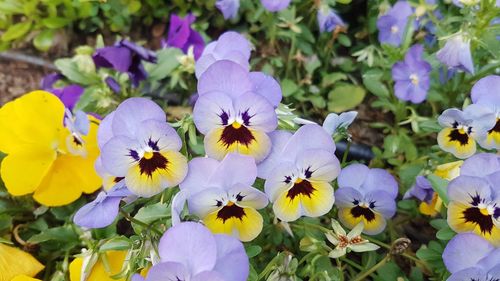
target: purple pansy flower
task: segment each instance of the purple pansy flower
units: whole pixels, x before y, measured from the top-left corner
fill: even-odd
[[[500,272],[500,265],[498,261],[500,258],[500,249],[497,249],[483,238],[472,233],[462,233],[457,235],[451,240],[448,243],[442,254],[443,260],[448,270],[452,275],[446,280],[460,281],[467,280],[490,281],[499,276]]]
[[[161,42],[163,48],[169,47],[173,47],[181,49],[186,55],[189,48],[193,47],[194,56],[197,60],[201,55],[204,48],[204,41],[202,37],[198,32],[191,28],[191,24],[195,22],[195,15],[189,14],[184,18],[180,17],[173,13],[170,18],[170,23],[168,35],[167,39]]]
[[[167,231],[161,239],[158,247],[161,263],[155,265],[148,271],[148,275],[145,279],[138,275],[134,275],[133,281],[148,281],[169,280],[176,281],[180,280],[201,281],[243,281],[247,280],[249,273],[249,261],[242,243],[233,237],[225,235],[214,235],[205,227],[201,224],[193,222],[185,222],[174,226]]]
[[[336,14],[336,12],[327,6],[323,6],[318,10],[317,15],[317,20],[320,31],[321,32],[330,32],[334,31],[337,27],[341,27],[345,26],[345,24],[341,18]]]
[[[41,82],[41,89],[50,92],[58,97],[69,110],[73,110],[74,107],[80,98],[80,96],[84,93],[85,89],[79,85],[73,84],[68,85],[62,88],[53,88],[54,84],[59,80],[64,78],[64,76],[55,72],[44,77]]]
[[[354,111],[350,111],[348,112],[344,112],[339,115],[335,113],[330,113],[325,119],[323,123],[323,129],[324,129],[331,135],[335,134],[336,131],[341,128],[347,129],[348,126],[353,123],[358,114],[358,112]]]
[[[273,204],[273,209],[276,217],[283,221],[294,221],[303,216],[312,217],[318,217],[324,215],[330,211],[334,203],[334,191],[330,183],[336,178],[340,171],[340,163],[334,154],[336,146],[331,137],[321,126],[314,124],[301,126],[293,135],[286,131],[276,131],[270,134],[273,146],[271,154],[259,165],[259,177],[266,179],[265,186],[265,191]]]
[[[199,97],[194,107],[193,114],[193,119],[198,131],[205,135],[204,145],[207,155],[221,161],[227,153],[234,152],[249,155],[255,158],[257,162],[261,161],[270,153],[271,145],[268,133],[274,131],[277,126],[277,116],[274,109],[279,103],[282,97],[279,85],[273,78],[262,73],[254,72],[250,73],[238,64],[228,60],[224,60],[213,63],[203,74],[198,81],[198,91]]]
[[[239,8],[240,4],[240,0],[217,0],[215,4],[216,8],[222,13],[224,18],[227,19],[232,19],[236,18]]]
[[[338,209],[339,207],[339,218],[342,223],[351,229],[355,227],[358,223],[363,222],[365,226],[363,233],[370,235],[374,235],[382,232],[385,228],[387,219],[391,218],[396,213],[396,204],[395,200],[398,193],[398,184],[392,175],[384,170],[375,168],[371,169],[362,164],[352,164],[341,170],[338,180],[339,189],[335,193]]]
[[[204,72],[214,63],[221,60],[228,60],[238,64],[248,71],[250,68],[249,61],[251,53],[251,43],[242,35],[236,32],[228,31],[220,36],[217,41],[212,42],[207,45],[199,59],[197,60],[195,68],[196,77],[199,79]]]
[[[159,193],[166,188],[178,185],[184,178],[187,173],[187,158],[179,152],[182,146],[182,141],[174,129],[167,124],[165,112],[155,103],[145,98],[129,98],[120,104],[117,109],[103,120],[98,132],[98,143],[101,149],[100,162],[104,171],[116,182],[124,177],[127,188],[136,195],[144,197],[149,197]]]
[[[400,46],[402,42],[404,33],[408,22],[409,17],[413,14],[413,9],[407,1],[398,1],[386,14],[380,17],[377,21],[377,27],[379,31],[378,39],[382,43],[389,44],[395,46]]]
[[[470,49],[470,40],[465,38],[463,34],[457,34],[447,40],[445,44],[436,54],[437,59],[442,63],[451,68],[457,69],[468,72],[474,75],[474,68],[473,61]]]
[[[394,64],[392,68],[392,76],[395,83],[395,95],[401,100],[406,101],[410,101],[413,103],[420,103],[425,100],[430,86],[430,79],[431,65],[422,58],[423,50],[423,46],[418,44],[411,47],[406,54],[404,61],[401,61]]]
[[[146,49],[127,40],[121,40],[114,45],[98,49],[96,51],[93,56],[94,63],[98,67],[112,68],[119,72],[128,73],[133,85],[138,86],[139,82],[147,78],[147,74],[142,64],[142,60],[147,62],[156,63],[156,54],[152,51]]]
[[[408,199],[412,197],[414,197],[420,200],[429,204],[430,204],[433,198],[434,192],[434,191],[430,182],[423,176],[418,176],[415,183],[405,194],[403,198],[404,199]]]
[[[292,0],[261,0],[262,5],[266,8],[265,9],[271,12],[277,12],[286,9],[289,5],[291,1]]]
[[[254,159],[248,156],[236,154],[229,154],[220,162],[210,158],[195,158],[189,162],[189,172],[186,178],[180,185],[181,192],[177,194],[174,200],[172,213],[174,222],[180,221],[177,217],[183,207],[185,201],[187,200],[189,211],[193,214],[197,215],[212,232],[232,235],[243,241],[251,241],[261,232],[263,225],[263,219],[257,210],[267,206],[268,200],[265,194],[252,187],[257,175],[257,169]]]

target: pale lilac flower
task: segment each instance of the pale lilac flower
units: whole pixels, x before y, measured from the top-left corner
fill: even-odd
[[[395,46],[400,46],[403,40],[403,36],[410,17],[413,13],[413,9],[407,1],[398,1],[387,13],[379,18],[377,22],[377,27],[379,31],[378,39],[382,43],[389,44]],[[414,25],[414,22],[410,23]]]
[[[240,0],[217,0],[215,4],[215,5],[223,15],[225,19],[233,19],[237,16],[240,4]]]
[[[261,0],[262,5],[269,11],[272,12],[277,12],[286,9],[289,5],[291,1],[292,0]]]
[[[318,217],[324,215],[330,211],[335,200],[333,188],[330,183],[336,178],[340,170],[340,163],[334,154],[335,146],[331,136],[321,126],[314,124],[301,126],[294,134],[284,131],[276,131],[270,134],[272,143],[272,152],[259,166],[259,177],[266,179],[264,189],[273,204],[273,211],[280,220],[288,222],[294,221],[303,216],[312,217]]]
[[[474,75],[474,68],[473,61],[470,49],[470,40],[466,38],[461,34],[457,34],[447,40],[443,48],[440,49],[436,54],[437,59],[442,63],[449,67],[468,72]]]
[[[317,16],[317,20],[320,31],[321,32],[330,32],[334,31],[337,27],[341,27],[345,26],[345,24],[342,19],[338,16],[336,12],[327,6],[322,6],[319,10],[318,8]]]
[[[498,90],[500,87],[500,76],[496,75],[489,75],[479,80],[473,87],[471,91],[471,98],[476,108],[480,108],[479,112],[486,111],[490,112],[490,116],[493,126],[490,128],[485,128],[487,131],[482,138],[478,139],[478,143],[485,149],[500,149],[500,93]]]
[[[423,50],[423,46],[418,44],[411,47],[406,54],[404,61],[401,61],[394,64],[392,68],[392,76],[395,83],[394,89],[395,91],[395,95],[401,100],[406,101],[410,101],[413,103],[420,103],[425,100],[430,86],[430,79],[431,65],[422,58]]]
[[[370,235],[375,235],[382,232],[385,228],[387,219],[391,218],[396,213],[396,204],[395,200],[398,193],[398,184],[392,175],[384,170],[375,168],[371,169],[364,165],[360,164],[352,164],[341,170],[338,180],[339,189],[336,190],[335,195],[339,212],[339,220],[346,226],[352,229],[360,222],[364,223],[364,233]]]
[[[184,222],[174,226],[167,231],[160,240],[158,248],[159,254],[161,259],[161,263],[155,265],[148,271],[148,275],[145,279],[138,275],[134,275],[134,281],[177,281],[181,280],[200,281],[243,281],[247,280],[249,273],[249,261],[242,243],[233,237],[225,235],[214,235],[205,227],[201,224],[193,222]]]
[[[193,47],[194,56],[197,60],[201,55],[204,48],[204,41],[201,35],[195,30],[190,27],[194,22],[196,18],[193,14],[189,14],[184,18],[180,17],[173,13],[170,18],[170,22],[167,40],[163,39],[161,43],[163,48],[169,47],[173,47],[181,49],[187,55],[189,47]]]
[[[331,135],[335,134],[337,130],[342,128],[347,129],[350,124],[352,124],[357,116],[358,112],[354,111],[350,111],[348,112],[344,112],[339,115],[334,113],[330,113],[325,119],[323,124],[323,128]]]
[[[200,58],[196,62],[195,69],[196,77],[199,79],[204,72],[214,63],[221,60],[228,60],[238,64],[246,70],[249,71],[250,67],[249,63],[250,55],[252,47],[250,42],[242,35],[236,32],[229,31],[222,34],[218,39],[219,40],[210,43],[206,46]]]
[[[408,199],[412,197],[414,197],[420,200],[429,204],[430,204],[433,198],[434,192],[434,191],[430,182],[423,176],[418,176],[415,183],[405,194],[403,198],[404,199]]]

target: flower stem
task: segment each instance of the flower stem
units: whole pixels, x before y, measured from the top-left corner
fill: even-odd
[[[388,262],[390,258],[390,254],[387,254],[385,257],[374,266],[369,269],[356,277],[351,281],[361,281],[366,279],[366,278],[377,270]]]
[[[343,154],[341,165],[341,167],[343,167],[347,161],[347,157],[352,143],[353,142],[349,141],[348,140],[346,148]]]
[[[133,217],[122,209],[120,207],[120,212],[124,217],[124,218],[130,222],[141,226],[147,229],[150,229],[155,233],[159,235],[162,235],[162,232],[159,230],[146,223],[139,220]]]

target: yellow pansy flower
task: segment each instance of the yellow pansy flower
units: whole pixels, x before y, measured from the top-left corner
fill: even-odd
[[[94,169],[94,163],[99,153],[97,142],[97,130],[99,121],[88,115],[88,129],[85,135],[71,130],[66,119],[68,115],[62,102],[53,94],[43,91],[34,91],[4,105],[0,110],[0,150],[7,155],[1,163],[0,174],[9,193],[15,196],[20,196],[33,193],[33,198],[40,203],[47,206],[59,206],[68,204],[79,198],[82,193],[93,193],[101,186],[102,181]]]
[[[44,266],[39,262],[35,258],[29,254],[17,248],[13,247],[0,243],[0,281],[10,281],[14,278],[20,275],[24,275],[28,277],[33,277],[43,270]],[[17,281],[26,280],[31,280],[29,279],[17,279]]]
[[[109,251],[102,254],[101,258],[90,268],[89,272],[85,272],[86,276],[84,280],[89,281],[125,281],[125,278],[113,279],[112,276],[119,274],[122,270],[124,266],[125,260],[127,256],[127,251]],[[81,281],[85,270],[84,265],[84,259],[79,257],[75,259],[71,262],[69,267],[70,277],[70,281]],[[104,258],[106,261],[106,265],[103,261]]]

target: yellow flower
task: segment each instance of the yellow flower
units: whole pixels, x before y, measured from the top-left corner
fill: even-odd
[[[119,274],[122,270],[124,266],[125,260],[127,256],[127,251],[108,251],[102,255],[90,270],[87,275],[86,281],[125,281],[125,278],[113,279],[112,276]],[[84,260],[83,258],[75,258],[71,263],[69,267],[70,277],[70,281],[81,281],[82,274],[85,269],[83,268]],[[103,257],[107,261],[105,262],[103,261]]]
[[[98,120],[89,116],[90,127],[87,135],[79,135],[69,130],[64,124],[65,108],[62,102],[55,96],[50,93],[42,91],[34,91],[4,105],[0,110],[0,151],[7,154],[1,165],[0,174],[9,193],[15,196],[20,196],[34,193],[33,198],[40,203],[47,206],[59,206],[68,204],[79,198],[82,193],[92,193],[101,186],[102,181],[94,169],[94,163],[99,153],[97,142],[97,136]]]
[[[10,281],[42,281],[39,279],[37,279],[29,277],[25,275],[19,275],[17,276]]]
[[[45,267],[33,257],[29,254],[17,248],[8,246],[4,244],[0,243],[0,281],[10,281],[17,276],[22,275],[32,277],[39,273]],[[30,280],[26,277],[24,280]],[[18,278],[17,281],[23,280]]]

